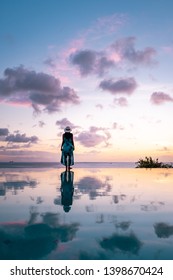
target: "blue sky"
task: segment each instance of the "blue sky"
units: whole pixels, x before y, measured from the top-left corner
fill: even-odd
[[[65,126],[70,125],[73,130],[76,145],[75,156],[76,161],[136,161],[141,157],[152,156],[164,161],[173,161],[172,143],[173,137],[171,128],[172,124],[173,88],[172,80],[173,64],[173,22],[172,13],[173,5],[172,1],[153,0],[139,1],[96,0],[90,1],[20,0],[10,1],[0,2],[0,109],[1,113],[0,126],[0,160],[33,161],[59,161],[61,138]]]

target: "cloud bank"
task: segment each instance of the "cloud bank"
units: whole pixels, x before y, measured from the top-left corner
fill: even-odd
[[[18,133],[16,134],[10,134],[7,136],[6,136],[5,140],[6,142],[21,143],[34,143],[34,144],[38,142],[38,138],[37,136],[33,136],[29,137],[25,135],[27,134],[22,134]]]
[[[96,75],[101,76],[113,68],[117,68],[121,67],[125,63],[130,65],[128,66],[145,66],[155,64],[156,62],[154,58],[156,54],[156,50],[151,47],[147,47],[142,50],[137,50],[135,46],[136,38],[134,37],[128,37],[119,39],[100,52],[90,49],[80,49],[76,50],[70,55],[69,59],[72,64],[77,67],[82,77],[95,74]]]
[[[22,105],[31,105],[36,113],[41,112],[42,109],[49,113],[60,111],[64,104],[79,104],[79,98],[75,90],[69,87],[62,87],[59,79],[45,73],[41,72],[37,73],[37,72],[26,69],[22,66],[15,68],[7,68],[4,72],[4,78],[0,80],[0,100],[4,102]]]
[[[5,146],[1,147],[1,149],[14,149],[22,147],[30,147],[31,144],[37,144],[39,140],[39,138],[38,137],[34,135],[32,136],[28,136],[24,133],[22,134],[17,131],[16,133],[10,133],[8,129],[6,128],[0,128],[0,141],[2,142],[6,142],[7,144],[6,148]],[[24,146],[20,146],[20,144],[28,144]],[[19,145],[13,145],[13,143],[17,143]]]

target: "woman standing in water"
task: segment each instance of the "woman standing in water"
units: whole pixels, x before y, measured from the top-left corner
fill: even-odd
[[[61,158],[61,164],[65,165],[66,166],[66,170],[70,170],[70,166],[73,165],[74,165],[74,159],[73,152],[75,148],[74,146],[73,135],[71,132],[71,129],[68,125],[64,130],[65,133],[62,136],[62,140],[61,149],[62,153]]]

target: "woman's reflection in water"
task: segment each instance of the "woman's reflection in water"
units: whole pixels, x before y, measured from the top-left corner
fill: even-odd
[[[61,189],[60,187],[61,193],[61,203],[65,212],[69,212],[71,208],[73,201],[74,185],[73,187],[74,176],[74,172],[70,171],[65,171],[61,173]]]

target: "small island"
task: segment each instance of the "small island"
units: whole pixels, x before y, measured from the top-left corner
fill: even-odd
[[[173,165],[168,163],[163,163],[158,161],[158,157],[156,160],[152,159],[152,157],[145,157],[145,159],[139,159],[138,162],[134,163],[137,164],[136,168],[173,168]]]

